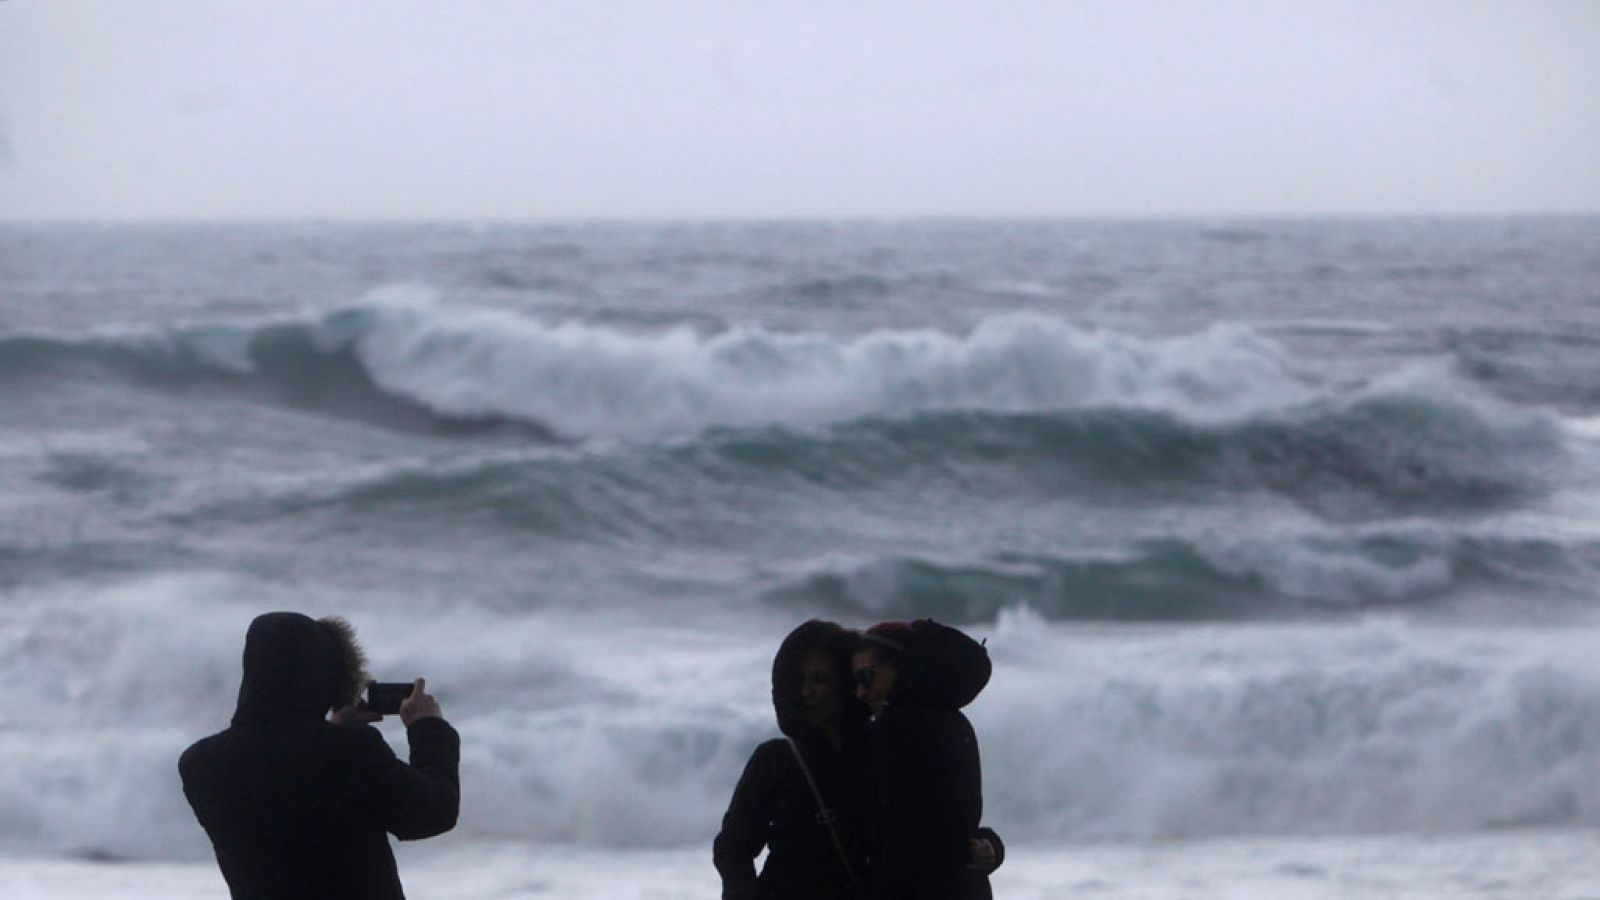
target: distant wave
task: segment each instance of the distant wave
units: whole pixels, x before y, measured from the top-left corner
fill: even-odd
[[[891,293],[893,285],[889,280],[871,275],[859,274],[857,275],[817,276],[794,279],[773,290],[773,293],[815,303],[836,303],[852,301],[859,303],[866,303],[881,299]]]
[[[1347,393],[1329,393],[1308,402],[1237,419],[1206,421],[1169,411],[1119,407],[1066,410],[1046,413],[924,413],[900,419],[864,419],[809,433],[777,428],[706,435],[703,449],[719,459],[796,472],[825,483],[835,478],[852,485],[953,463],[988,465],[1036,476],[1035,490],[1091,493],[1105,485],[1202,491],[1217,488],[1269,490],[1285,494],[1334,519],[1492,506],[1542,489],[1546,477],[1565,460],[1567,428],[1551,415],[1504,406],[1444,377],[1418,372]]]
[[[316,323],[293,322],[241,327],[215,327],[75,335],[24,334],[0,335],[0,377],[21,378],[108,371],[153,388],[174,390],[208,386],[240,391],[261,400],[399,430],[455,435],[506,433],[543,440],[553,437],[541,424],[491,412],[454,414],[381,386],[358,356],[354,345],[331,334],[341,320],[336,314]]]
[[[670,538],[672,513],[692,497],[697,516],[710,513],[708,502],[744,503],[757,496],[849,505],[869,491],[948,490],[952,496],[1000,503],[1001,494],[1162,506],[1184,498],[1208,504],[1240,492],[1264,492],[1284,497],[1329,521],[1356,522],[1415,515],[1436,516],[1504,508],[1541,493],[1566,464],[1566,430],[1547,417],[1418,392],[1376,391],[1287,410],[1273,417],[1203,425],[1165,413],[1115,409],[1036,414],[925,413],[898,420],[869,419],[818,428],[714,429],[690,438],[659,442],[514,449],[340,473],[331,478],[249,494],[248,508],[196,510],[194,514],[268,518],[316,509],[352,516],[381,515],[404,509],[410,515],[483,516],[530,531],[584,537],[637,535]]]
[[[1403,531],[1221,540],[1171,538],[1140,541],[1125,550],[1054,556],[1013,554],[967,563],[908,558],[824,563],[766,592],[766,602],[797,610],[826,609],[842,616],[899,619],[930,617],[963,622],[990,621],[1007,609],[1026,609],[1051,620],[1187,621],[1285,617],[1431,605],[1474,585],[1504,589],[1535,587],[1544,596],[1586,595],[1600,571],[1600,543],[1413,530]]]
[[[374,300],[306,320],[88,336],[0,335],[0,375],[26,375],[88,364],[104,366],[158,383],[228,380],[262,386],[289,402],[352,409],[358,400],[453,422],[517,422],[572,438],[681,435],[712,427],[815,424],[940,411],[1028,412],[1111,406],[1167,410],[1198,418],[1239,415],[1307,399],[1310,389],[1290,375],[1279,349],[1247,329],[1227,326],[1180,338],[1148,339],[1084,330],[1055,319],[1024,316],[992,317],[962,336],[927,330],[873,332],[849,339],[741,327],[706,336],[685,327],[645,334],[580,323],[547,324],[501,312],[449,312],[425,303]]]
[[[1566,433],[1555,415],[1501,403],[1436,368],[1409,369],[1360,387],[1336,388],[1298,377],[1277,345],[1247,329],[1227,325],[1179,338],[1152,339],[1085,330],[1049,318],[1006,316],[987,320],[965,335],[925,331],[879,331],[849,339],[742,328],[705,336],[685,328],[645,334],[582,324],[548,325],[503,313],[451,313],[426,304],[376,301],[300,321],[83,336],[0,335],[0,378],[109,369],[157,389],[202,385],[242,391],[259,399],[395,428],[456,435],[509,434],[539,441],[617,437],[693,445],[661,453],[695,465],[792,471],[823,482],[842,474],[889,477],[903,468],[955,460],[1049,467],[1053,479],[1074,474],[1135,484],[1154,481],[1264,488],[1288,493],[1335,517],[1499,502],[1540,486],[1542,472],[1560,460]]]

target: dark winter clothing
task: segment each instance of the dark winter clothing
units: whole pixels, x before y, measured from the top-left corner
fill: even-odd
[[[752,755],[736,788],[713,848],[714,862],[722,878],[724,900],[842,900],[853,897],[850,878],[826,827],[818,822],[818,805],[786,740],[763,742]],[[834,826],[858,876],[865,877],[859,804],[864,712],[848,695],[849,660],[855,637],[836,624],[812,620],[795,629],[781,645],[773,665],[773,702],[781,730],[796,741],[825,801],[835,816]],[[808,723],[800,703],[800,671],[806,655],[819,648],[834,662],[843,706],[840,747]],[[769,853],[758,878],[752,861],[765,846]]]
[[[852,897],[849,880],[826,828],[817,821],[818,807],[785,739],[776,739],[760,744],[750,759],[737,786],[714,844],[714,862],[723,880],[723,900],[787,900],[832,900]],[[865,873],[864,860],[859,858],[859,816],[854,810],[854,791],[845,785],[852,777],[842,755],[829,748],[816,745],[801,749],[824,798],[840,817],[834,824],[848,852],[857,848],[852,864],[860,875]],[[770,851],[758,878],[752,862],[765,846]]]
[[[977,742],[970,724],[959,708],[974,699],[988,681],[991,667],[984,647],[957,631],[929,620],[918,620],[907,634],[896,634],[895,682],[886,707],[871,726],[869,827],[877,839],[872,850],[874,891],[878,900],[978,900],[992,896],[987,877],[967,869],[970,840],[978,831],[982,810],[981,770]]]
[[[337,629],[292,612],[260,615],[249,628],[244,655],[244,678],[232,726],[187,748],[179,763],[185,794],[211,841],[234,900],[398,900],[404,896],[386,832],[402,839],[426,838],[452,829],[459,806],[459,738],[453,727],[438,717],[416,721],[408,730],[411,764],[400,762],[374,727],[335,725],[324,719],[332,703],[348,699],[349,658]]]

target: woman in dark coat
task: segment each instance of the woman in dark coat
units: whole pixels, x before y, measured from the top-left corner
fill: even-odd
[[[757,746],[739,781],[714,844],[714,862],[722,879],[724,900],[767,898],[774,900],[856,900],[867,896],[872,882],[870,848],[878,842],[865,830],[864,801],[874,793],[867,781],[867,709],[853,694],[850,665],[862,635],[831,622],[811,620],[794,629],[782,642],[772,666],[772,699],[782,737]],[[980,828],[957,851],[959,868],[975,865],[987,874],[1003,860],[1004,848],[997,834]],[[820,807],[797,758],[797,750],[823,799]],[[765,846],[769,853],[758,877],[753,862]]]
[[[859,801],[865,710],[851,695],[850,660],[859,635],[834,623],[811,619],[797,628],[783,640],[772,666],[772,699],[782,737],[758,745],[739,780],[714,845],[714,862],[722,879],[724,900],[841,900],[857,896],[853,884],[864,883],[865,870]],[[821,809],[797,757],[802,757],[823,800]],[[758,877],[753,862],[765,846],[769,853]]]
[[[885,623],[868,630],[852,660],[858,697],[870,707],[872,718],[868,773],[870,794],[865,817],[872,835],[873,895],[877,900],[987,900],[992,897],[987,871],[970,863],[968,850],[982,814],[982,780],[977,742],[971,725],[961,711],[986,685],[992,668],[984,647],[959,631],[928,619],[907,623]]]

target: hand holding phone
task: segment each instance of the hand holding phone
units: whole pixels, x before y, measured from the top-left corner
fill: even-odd
[[[399,713],[402,703],[412,694],[415,684],[403,682],[395,683],[386,683],[373,681],[367,684],[367,708],[372,712],[381,715],[392,715]]]
[[[408,727],[417,721],[429,718],[442,718],[442,711],[436,699],[426,692],[426,680],[420,677],[415,680],[414,686],[410,694],[400,705],[399,715],[403,724]]]
[[[427,718],[442,717],[442,711],[436,699],[426,692],[426,680],[419,677],[412,683],[393,683],[369,682],[367,692],[367,707],[370,711],[383,715],[399,714],[403,724],[409,727],[413,722]]]

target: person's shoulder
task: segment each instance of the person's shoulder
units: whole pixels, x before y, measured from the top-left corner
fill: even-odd
[[[776,738],[764,741],[754,748],[746,765],[746,772],[767,774],[777,772],[783,765],[792,765],[791,759],[792,753],[785,738]]]
[[[776,738],[764,741],[753,750],[747,763],[742,778],[749,786],[768,785],[777,782],[787,780],[796,770],[792,752],[786,738]]]
[[[198,739],[192,743],[184,750],[182,755],[186,757],[192,754],[205,752],[206,748],[216,745],[219,741],[227,736],[227,730],[214,733]]]
[[[180,756],[179,761],[180,768],[191,767],[224,752],[233,734],[233,729],[229,728],[198,739],[187,747]]]
[[[201,738],[190,745],[179,755],[177,767],[180,778],[186,789],[214,784],[229,777],[228,773],[237,767],[241,752],[236,733],[230,728]]]
[[[770,765],[774,761],[791,756],[788,740],[784,738],[774,738],[765,741],[758,745],[751,754],[752,765],[758,762]]]

